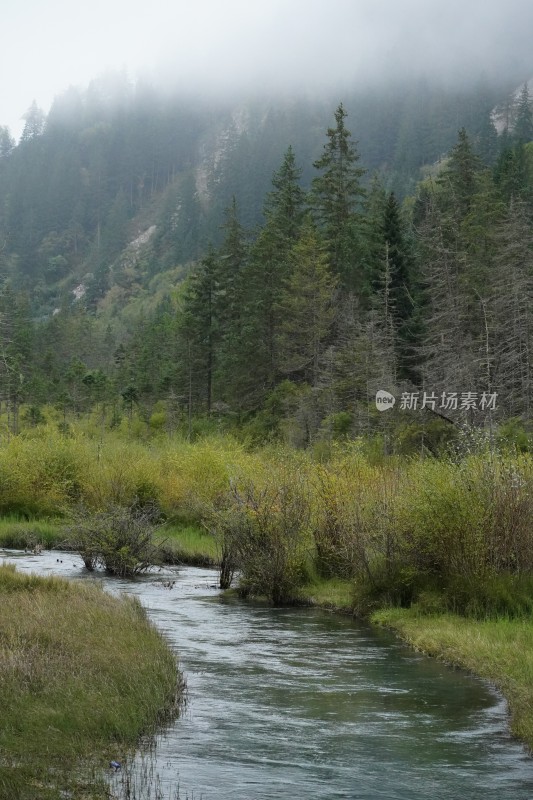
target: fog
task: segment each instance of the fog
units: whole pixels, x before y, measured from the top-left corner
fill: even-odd
[[[86,86],[92,78],[109,69],[125,69],[133,81],[141,74],[162,85],[217,93],[257,88],[309,92],[350,85],[367,85],[421,74],[453,82],[483,73],[488,79],[509,75],[521,82],[533,75],[533,50],[531,40],[533,5],[530,0],[339,0],[186,0],[92,0],[81,3],[77,0],[6,0],[2,13],[0,124],[7,124],[17,136],[23,124],[21,117],[34,99],[47,112],[54,97],[71,85]]]

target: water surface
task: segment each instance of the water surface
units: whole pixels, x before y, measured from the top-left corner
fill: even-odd
[[[216,572],[188,567],[151,574],[133,582],[99,576],[110,590],[136,595],[176,650],[188,684],[188,703],[183,715],[158,737],[154,767],[159,776],[159,788],[169,797],[179,784],[181,797],[228,800],[334,800],[341,798],[364,800],[526,800],[533,798],[533,761],[508,733],[505,703],[482,681],[413,652],[388,633],[341,616],[313,609],[277,609],[222,599],[216,587]],[[90,577],[78,557],[49,551],[39,556],[5,553],[20,569],[86,579]],[[151,800],[158,793],[145,789],[141,800]],[[162,585],[171,576],[176,581],[171,589]]]

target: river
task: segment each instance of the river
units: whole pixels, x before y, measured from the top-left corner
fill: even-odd
[[[130,581],[98,576],[111,591],[136,595],[178,654],[188,684],[188,703],[182,715],[159,736],[149,762],[140,758],[129,774],[138,787],[129,794],[139,800],[176,796],[207,800],[339,800],[530,800],[533,796],[533,761],[507,731],[505,703],[483,682],[412,651],[388,632],[316,609],[276,609],[222,598],[216,587],[216,572],[183,566]],[[52,551],[36,556],[5,551],[0,557],[16,562],[20,570],[92,580],[77,556]],[[151,789],[143,785],[149,772]],[[163,584],[174,579],[172,589]]]

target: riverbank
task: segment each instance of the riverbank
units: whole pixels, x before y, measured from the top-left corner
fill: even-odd
[[[415,605],[411,610],[392,607],[373,613],[370,621],[392,628],[412,646],[433,656],[469,670],[477,675],[494,683],[503,693],[509,704],[512,732],[533,750],[533,691],[529,688],[533,683],[533,624],[529,624],[527,615],[518,613],[514,619],[505,619],[505,608],[501,619],[481,621],[465,616],[446,614],[420,614]],[[219,555],[216,541],[198,524],[184,522],[165,526],[161,533],[164,540],[164,558],[167,563],[212,567],[217,566]],[[317,577],[298,588],[296,602],[338,612],[353,614],[355,605],[353,582],[339,578],[321,579]],[[48,547],[60,545],[62,534],[61,522],[43,521],[25,522],[14,519],[0,521],[0,545],[20,547],[30,546],[37,539]]]
[[[95,799],[108,797],[101,775],[111,760],[121,761],[134,746],[141,734],[150,732],[168,715],[175,713],[181,689],[175,657],[161,636],[149,622],[139,603],[127,598],[117,599],[97,586],[50,578],[23,575],[6,565],[0,567],[1,638],[0,665],[0,706],[3,712],[0,732],[0,800],[58,800],[65,797]]]
[[[197,525],[186,523],[173,523],[162,526],[158,538],[164,563],[172,565],[181,564],[202,567],[217,567],[219,563],[219,555],[214,538]],[[62,544],[65,537],[64,520],[52,519],[44,519],[22,520],[15,516],[0,517],[0,548],[24,550],[32,550],[38,545],[45,549],[62,549]]]
[[[505,698],[509,706],[511,732],[533,751],[533,620],[527,618],[478,620],[454,614],[423,614],[414,606],[410,609],[394,607],[380,609],[370,614],[368,618],[371,623],[390,628],[413,648],[456,667],[465,669],[495,685]],[[341,613],[354,613],[353,585],[349,582],[331,578],[303,586],[300,597],[302,603]]]
[[[299,596],[299,600],[302,605],[308,605],[323,609],[346,614],[354,615],[353,600],[353,581],[336,578],[322,579],[306,584],[300,589]]]
[[[370,622],[389,627],[414,648],[448,663],[468,670],[495,685],[503,694],[509,704],[511,732],[528,745],[529,750],[533,751],[533,621],[529,619],[474,620],[451,614],[424,615],[413,609],[390,608],[377,611],[370,616]]]

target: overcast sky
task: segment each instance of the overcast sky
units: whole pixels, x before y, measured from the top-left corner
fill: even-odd
[[[289,0],[56,0],[2,0],[0,19],[0,124],[7,124],[16,135],[20,132],[22,115],[34,99],[47,112],[53,97],[72,85],[83,86],[107,70],[125,68],[132,79],[147,71],[154,81],[173,81],[179,85],[210,87],[215,91],[257,85],[302,87],[307,90],[346,80],[362,83],[407,72],[461,76],[479,70],[489,75],[510,69],[524,80],[533,74],[533,0]]]

